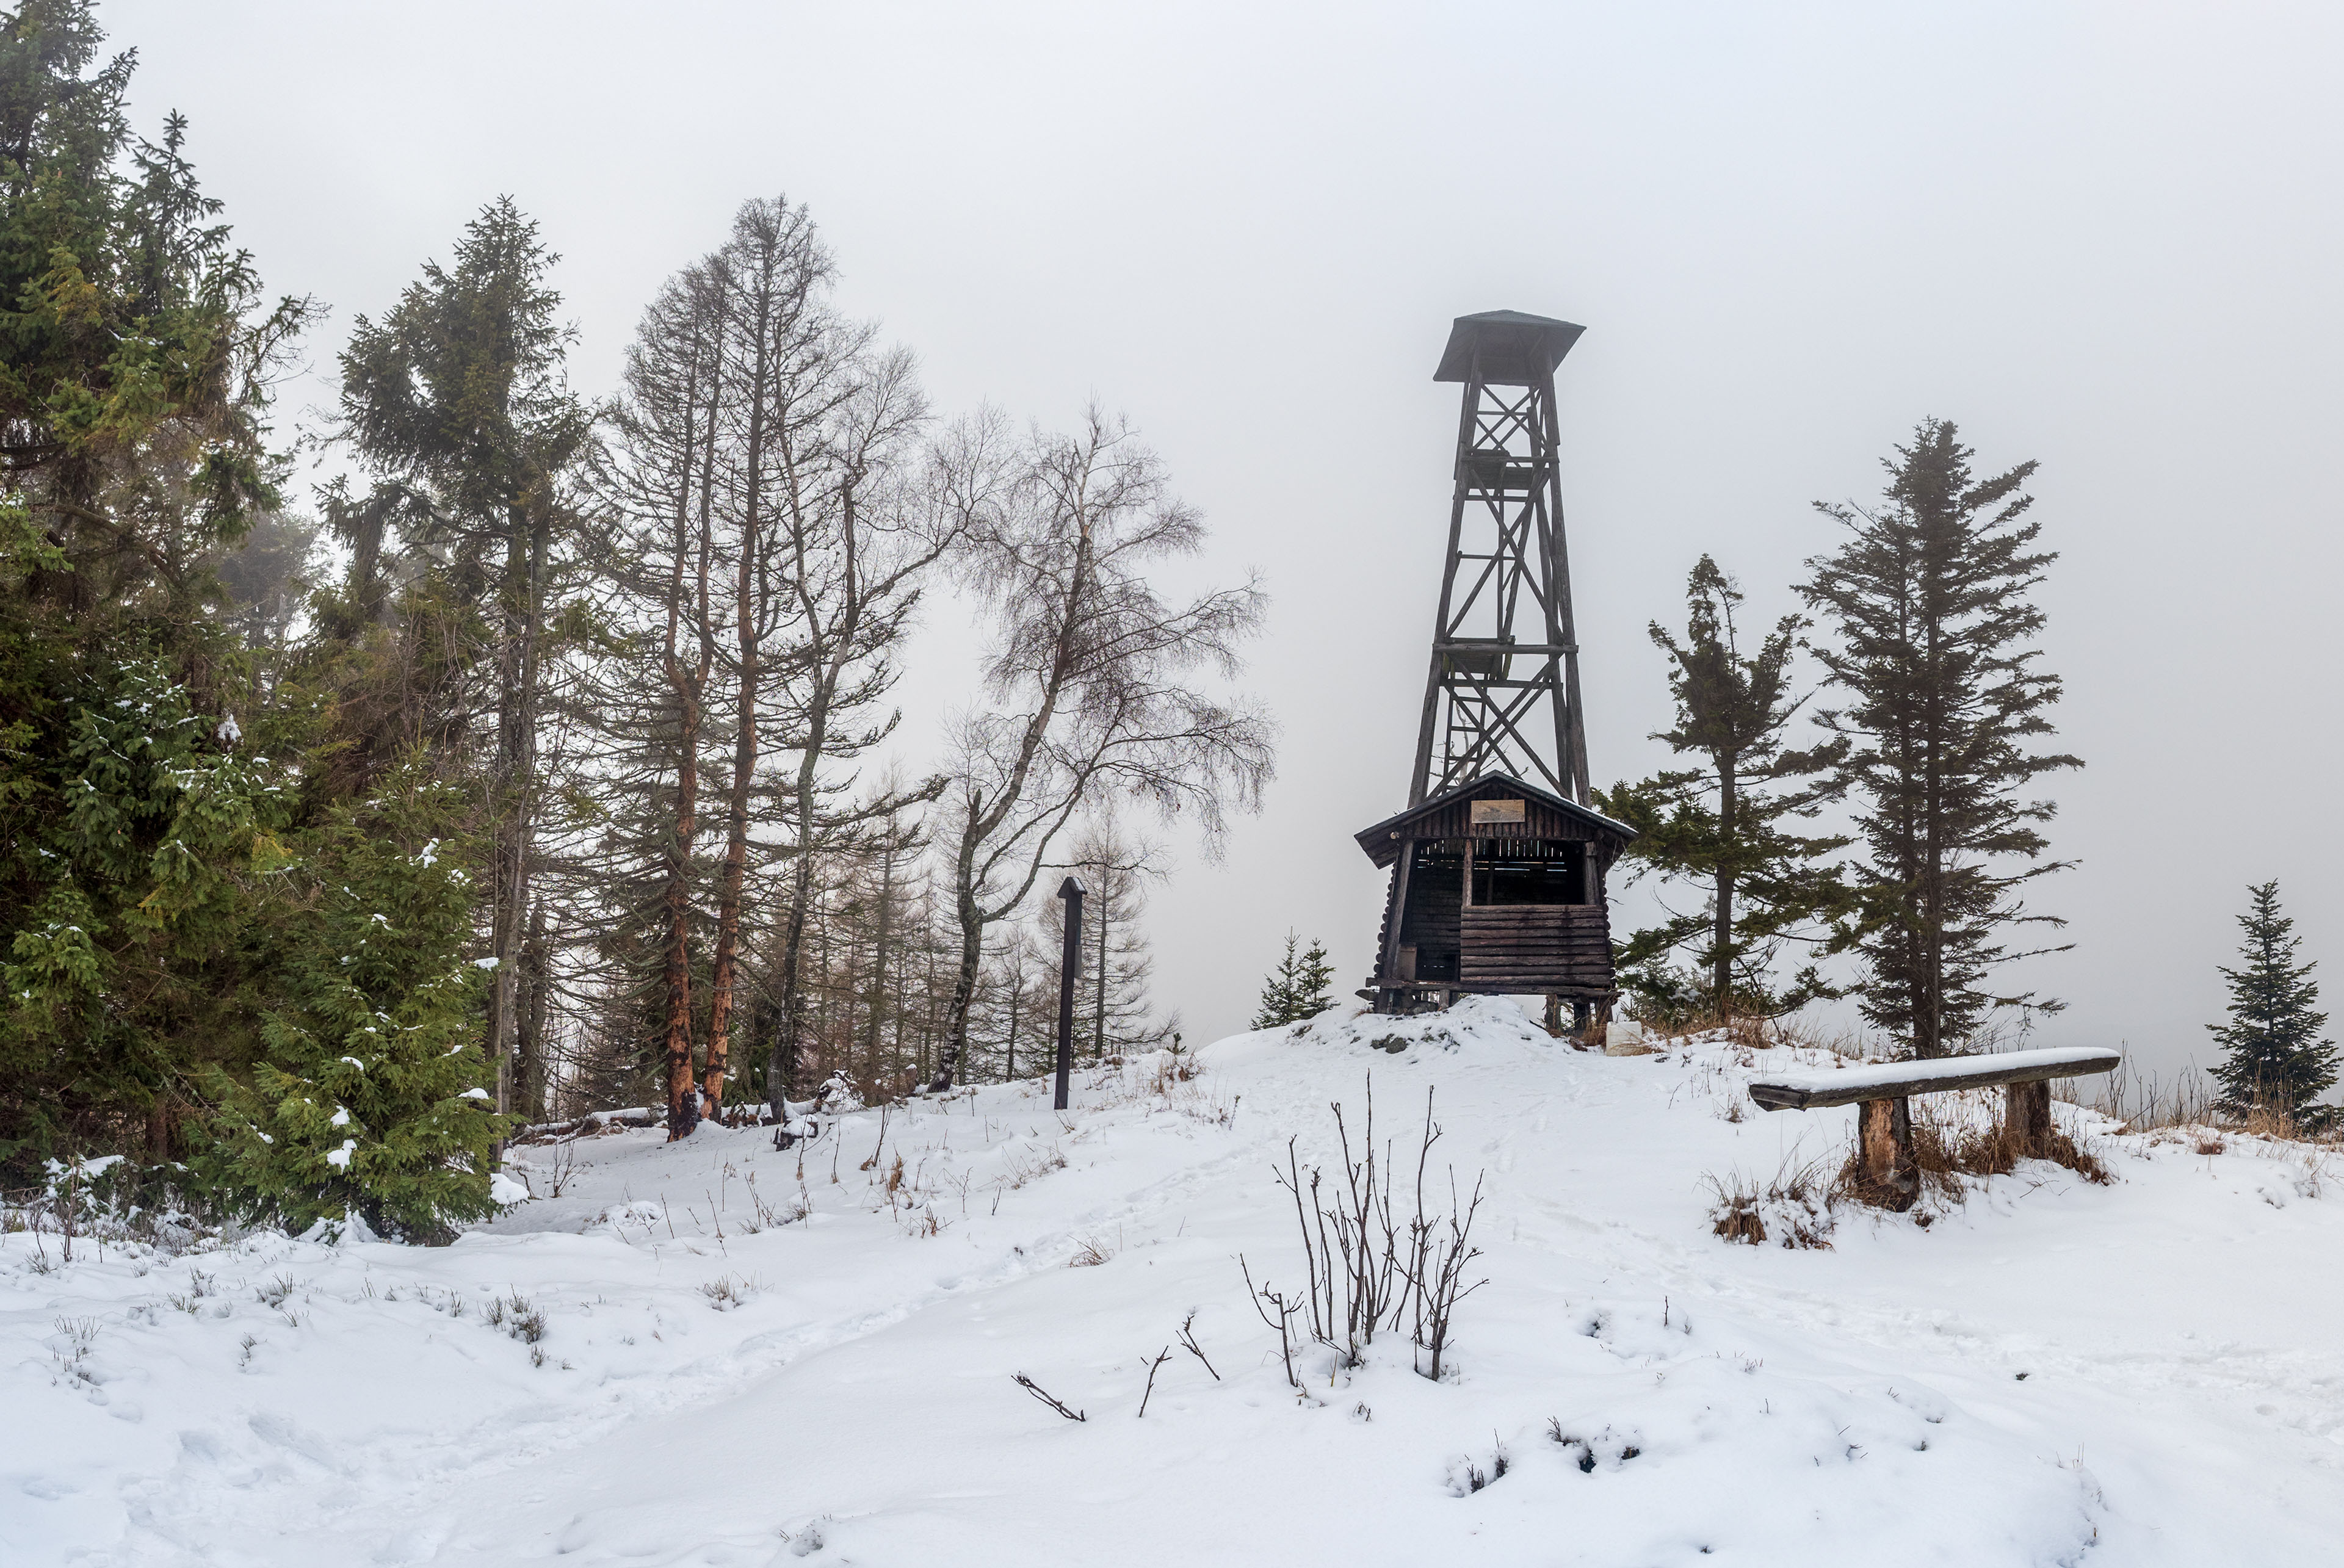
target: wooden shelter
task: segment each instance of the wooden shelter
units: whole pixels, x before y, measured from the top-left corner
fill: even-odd
[[[1442,792],[1356,834],[1357,842],[1375,864],[1391,873],[1376,973],[1362,994],[1386,1013],[1444,1004],[1464,994],[1543,995],[1549,999],[1549,1024],[1558,1025],[1561,1003],[1570,1002],[1579,1027],[1607,1009],[1615,992],[1605,894],[1607,871],[1636,833],[1617,822],[1507,774],[1492,773]]]

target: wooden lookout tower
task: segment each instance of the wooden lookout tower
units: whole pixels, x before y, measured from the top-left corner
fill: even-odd
[[[1607,1013],[1614,994],[1604,887],[1607,872],[1633,831],[1589,809],[1589,780],[1558,472],[1553,372],[1583,329],[1571,323],[1507,310],[1458,318],[1433,379],[1462,387],[1447,551],[1407,809],[1358,834],[1363,851],[1390,874],[1376,972],[1364,993],[1380,1012],[1408,1012],[1473,993],[1544,995],[1551,1027],[1568,1000],[1579,1028]]]

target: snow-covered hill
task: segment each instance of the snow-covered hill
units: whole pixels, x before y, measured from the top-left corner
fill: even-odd
[[[1155,1057],[1088,1074],[1063,1117],[1028,1083],[838,1119],[810,1148],[781,1153],[758,1131],[625,1132],[527,1151],[538,1198],[445,1249],[255,1238],[185,1257],[0,1239],[0,1563],[45,1564],[635,1563],[1097,1564],[2180,1564],[2344,1563],[2344,1208],[2297,1148],[2117,1135],[2063,1105],[2119,1179],[2104,1188],[2032,1164],[1915,1219],[1839,1209],[1828,1250],[1731,1245],[1713,1233],[1709,1182],[1838,1158],[1852,1110],[1767,1116],[1740,1108],[1748,1073],[1791,1057],[1705,1042],[1661,1056],[1609,1058],[1559,1047],[1503,1001],[1401,1024],[1370,1017],[1233,1038],[1198,1052],[1199,1077],[1169,1082]],[[1298,1285],[1302,1247],[1271,1160],[1331,1161],[1338,1098],[1357,1131],[1371,1075],[1379,1129],[1409,1158],[1428,1086],[1436,1091],[1435,1171],[1486,1172],[1478,1260],[1446,1378],[1418,1376],[1407,1336],[1386,1333],[1349,1371],[1314,1348],[1298,1398],[1240,1276]],[[1011,1381],[1019,1372],[1088,1418],[1066,1421]],[[1207,1365],[1176,1341],[1188,1318]]]

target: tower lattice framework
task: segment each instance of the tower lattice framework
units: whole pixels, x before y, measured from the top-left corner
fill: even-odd
[[[1409,804],[1492,772],[1504,772],[1584,806],[1589,804],[1589,781],[1560,485],[1553,371],[1584,329],[1571,323],[1508,310],[1458,318],[1434,379],[1461,384],[1462,392],[1448,547]]]

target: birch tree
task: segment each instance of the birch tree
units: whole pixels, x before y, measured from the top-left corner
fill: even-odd
[[[941,868],[958,946],[932,1090],[950,1088],[961,1067],[987,928],[1015,915],[1032,891],[1059,835],[1086,804],[1116,795],[1151,804],[1164,819],[1194,819],[1210,854],[1218,848],[1228,808],[1255,809],[1272,770],[1273,725],[1248,701],[1217,698],[1200,686],[1199,674],[1237,675],[1242,642],[1258,629],[1266,602],[1254,582],[1168,603],[1151,581],[1165,561],[1197,553],[1205,537],[1199,514],[1173,497],[1165,466],[1126,423],[1094,407],[1073,432],[1035,431],[1020,443],[1007,443],[996,420],[972,420],[947,443],[940,471],[945,501],[963,524],[970,583],[988,612],[993,641],[985,668],[986,703],[960,716],[954,729]]]

